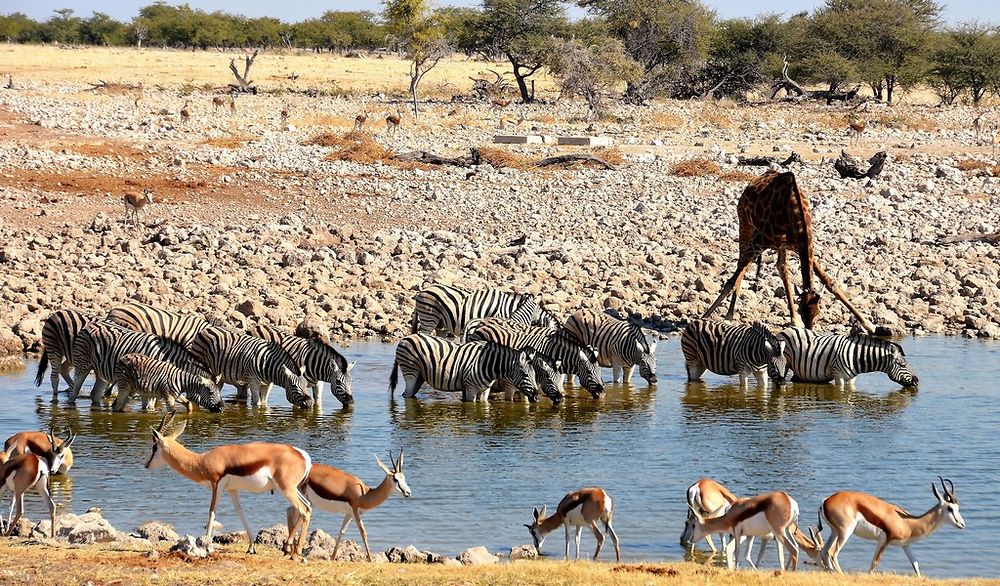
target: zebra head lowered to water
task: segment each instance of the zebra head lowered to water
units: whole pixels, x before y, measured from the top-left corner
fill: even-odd
[[[779,333],[779,338],[786,342],[785,355],[795,381],[824,383],[832,381],[836,385],[853,386],[857,375],[872,372],[885,372],[893,382],[905,387],[918,387],[918,378],[909,367],[902,347],[894,342],[865,334],[856,334],[848,336],[820,333],[802,328],[788,328]]]
[[[564,328],[582,344],[596,348],[600,365],[604,367],[613,367],[613,382],[628,382],[631,378],[634,366],[638,365],[641,377],[651,385],[656,383],[656,340],[644,337],[641,327],[599,312],[588,310],[581,310],[569,317]]]
[[[332,346],[328,338],[318,332],[305,328],[298,328],[293,336],[271,327],[255,324],[248,328],[249,334],[280,345],[292,358],[297,364],[313,392],[313,400],[317,406],[321,405],[322,386],[324,382],[330,385],[331,392],[344,407],[350,406],[353,402],[351,371],[354,365]]]
[[[493,382],[503,381],[512,385],[531,402],[537,402],[535,370],[532,363],[536,353],[533,349],[517,350],[489,342],[478,342],[457,343],[427,334],[412,334],[405,337],[398,343],[389,386],[390,393],[394,392],[398,382],[398,372],[402,370],[405,383],[404,397],[413,398],[425,382],[437,390],[462,392],[464,401],[486,400]]]
[[[686,327],[682,335],[681,345],[689,381],[700,381],[706,370],[724,376],[739,375],[741,387],[747,387],[750,376],[754,376],[761,387],[766,385],[764,374],[775,384],[782,384],[785,365],[784,350],[786,344],[760,323],[749,326],[706,320],[694,320]]]
[[[169,410],[174,410],[175,401],[179,401],[190,410],[190,402],[194,402],[202,408],[215,413],[223,411],[223,403],[218,387],[205,371],[184,369],[167,362],[158,360],[136,353],[130,353],[121,357],[114,369],[114,381],[120,390],[113,406],[113,411],[123,411],[133,393],[138,394],[143,400],[143,405],[146,410],[153,410],[158,400],[166,404]]]

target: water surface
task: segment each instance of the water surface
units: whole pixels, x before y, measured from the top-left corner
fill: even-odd
[[[398,495],[364,517],[373,550],[408,544],[447,555],[478,544],[497,550],[531,541],[526,528],[533,505],[554,507],[568,490],[600,484],[616,499],[615,525],[627,559],[678,560],[686,556],[678,541],[686,510],[685,489],[700,476],[713,476],[741,496],[776,489],[786,490],[800,503],[802,525],[814,525],[819,502],[839,489],[865,490],[920,514],[934,504],[929,485],[939,474],[954,479],[967,529],[946,526],[913,548],[924,572],[933,576],[1000,576],[1000,560],[983,552],[986,545],[1000,541],[996,489],[1000,480],[1000,452],[994,439],[1000,420],[1000,344],[930,336],[903,342],[922,384],[918,392],[903,391],[881,374],[861,376],[854,392],[823,385],[794,385],[777,394],[762,390],[740,391],[731,379],[708,375],[706,384],[686,384],[678,338],[658,344],[659,385],[649,389],[636,373],[634,386],[609,386],[606,399],[594,402],[581,390],[572,390],[564,405],[462,404],[456,394],[422,392],[418,400],[391,399],[386,389],[394,346],[362,343],[346,349],[353,361],[356,407],[345,412],[327,390],[320,413],[293,412],[277,388],[267,412],[231,406],[221,415],[195,413],[181,441],[199,452],[219,444],[244,441],[280,441],[303,447],[315,460],[348,470],[374,485],[383,477],[373,457],[404,447],[406,475],[414,496],[407,500]],[[166,469],[149,471],[142,468],[151,446],[149,427],[159,422],[159,414],[95,412],[83,398],[77,410],[52,405],[47,376],[42,389],[33,386],[34,362],[24,371],[0,377],[0,435],[50,426],[78,431],[72,475],[55,485],[56,500],[78,513],[97,505],[117,528],[128,530],[151,518],[174,524],[179,532],[199,534],[207,518],[209,491]],[[241,499],[253,530],[283,522],[285,503],[279,495],[247,495]],[[840,556],[845,569],[866,570],[876,545],[853,537]],[[892,547],[882,561],[882,570],[911,571],[901,550]],[[228,531],[242,529],[227,499],[221,498],[218,517]],[[544,543],[543,552],[561,556],[564,538],[559,530]],[[334,533],[341,521],[321,511],[312,525]],[[29,497],[28,515],[35,520],[43,515],[37,497]],[[584,549],[593,551],[593,536],[584,535]],[[777,565],[773,548],[766,564]],[[347,537],[359,538],[353,525]]]

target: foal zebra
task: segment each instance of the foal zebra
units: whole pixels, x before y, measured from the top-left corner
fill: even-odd
[[[334,348],[324,336],[305,337],[297,335],[289,335],[271,327],[255,324],[248,328],[249,334],[280,345],[293,358],[312,390],[312,397],[317,407],[321,406],[322,388],[323,382],[329,383],[332,393],[344,407],[353,404],[351,370],[355,364],[348,364],[346,358]]]
[[[803,328],[787,328],[778,334],[779,338],[786,342],[785,355],[796,382],[832,382],[838,386],[854,386],[856,375],[871,372],[884,372],[894,382],[904,387],[918,387],[918,378],[909,367],[902,347],[896,343],[865,334],[857,334],[849,336],[817,333]]]
[[[586,390],[595,398],[602,396],[604,391],[597,354],[594,348],[582,345],[576,338],[565,330],[523,325],[501,318],[486,318],[477,322],[467,333],[467,340],[472,341],[486,341],[517,349],[532,348],[559,362],[559,374],[576,375]]]
[[[599,312],[587,310],[581,310],[569,317],[564,327],[584,345],[594,347],[597,351],[600,366],[613,368],[613,382],[630,382],[635,364],[639,366],[640,376],[650,384],[656,384],[655,341],[647,340],[639,327]]]
[[[532,296],[525,294],[515,294],[493,289],[470,291],[456,287],[443,285],[433,285],[418,292],[415,298],[415,308],[411,320],[411,333],[423,333],[457,337],[463,334],[470,322],[477,319],[496,316],[507,317],[515,316],[519,321],[533,325],[556,325],[551,315],[540,307]]]
[[[144,410],[154,410],[157,400],[163,401],[172,412],[176,401],[180,401],[189,412],[191,400],[210,412],[222,412],[223,404],[218,387],[205,372],[197,373],[179,368],[173,364],[136,353],[130,353],[121,357],[114,369],[114,382],[118,388],[118,394],[113,404],[113,411],[124,411],[130,397],[135,393],[142,398]]]
[[[389,385],[390,394],[395,391],[398,380],[398,371],[402,370],[405,383],[404,397],[414,398],[424,381],[436,389],[444,391],[462,391],[464,401],[481,401],[487,399],[491,387],[496,380],[505,379],[532,402],[537,402],[535,371],[532,364],[535,352],[531,349],[517,350],[488,342],[472,342],[460,344],[425,334],[412,334],[403,338],[398,344]]]
[[[75,339],[80,330],[88,323],[94,320],[95,316],[71,309],[63,309],[55,312],[45,319],[42,329],[43,349],[35,379],[36,387],[41,385],[44,374],[50,363],[52,368],[50,377],[53,393],[53,399],[57,398],[60,375],[70,387],[74,384],[70,375],[70,371],[73,367],[72,350]]]
[[[191,343],[197,334],[213,324],[196,315],[183,315],[136,302],[132,302],[124,305],[118,306],[109,311],[106,319],[132,330],[154,334],[171,340],[185,347],[190,347]]]
[[[785,341],[780,340],[759,323],[748,326],[705,320],[695,320],[686,327],[682,335],[681,346],[685,358],[688,381],[700,381],[706,370],[723,376],[739,375],[741,387],[747,387],[751,374],[755,377],[759,386],[766,386],[765,372],[775,385],[783,383]]]
[[[295,406],[307,409],[314,405],[313,399],[307,391],[308,382],[300,373],[299,367],[289,354],[277,343],[267,341],[260,338],[213,326],[202,330],[194,338],[190,348],[193,355],[211,374],[217,383],[231,384],[239,388],[248,385],[250,389],[252,404],[266,407],[272,384],[277,384],[285,390],[288,401]]]
[[[137,332],[103,320],[94,320],[82,328],[76,337],[73,348],[74,378],[68,401],[70,405],[74,404],[89,373],[93,371],[97,379],[91,391],[91,401],[94,406],[99,404],[113,379],[115,367],[121,357],[130,353],[139,353],[156,359],[170,362],[182,368],[198,373],[201,369],[193,356],[184,348],[175,342],[144,332]]]

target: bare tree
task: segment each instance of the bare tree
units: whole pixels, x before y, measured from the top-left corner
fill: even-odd
[[[137,49],[141,49],[144,41],[148,38],[149,30],[147,26],[141,23],[138,23],[134,26],[132,35],[136,42]]]
[[[252,81],[250,77],[250,71],[255,60],[260,51],[255,49],[252,55],[244,55],[244,69],[242,75],[239,72],[234,59],[231,59],[229,67],[233,74],[236,78],[238,83],[238,89],[243,92],[255,93],[252,88]]]

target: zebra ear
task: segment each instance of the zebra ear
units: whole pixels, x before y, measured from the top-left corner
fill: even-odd
[[[356,365],[357,361],[352,361],[354,362],[349,363],[346,370],[347,372],[351,371],[354,367]]]
[[[778,354],[783,355],[785,350],[786,344],[784,340],[779,340],[778,345]]]
[[[535,351],[532,347],[527,347],[521,350],[522,355],[529,363],[535,359]]]
[[[557,359],[555,362],[555,368],[557,371],[561,369],[562,367],[562,361],[561,359]]]
[[[765,348],[769,354],[773,354],[774,350],[773,346],[770,341],[766,340],[765,341],[765,345],[764,343]]]

